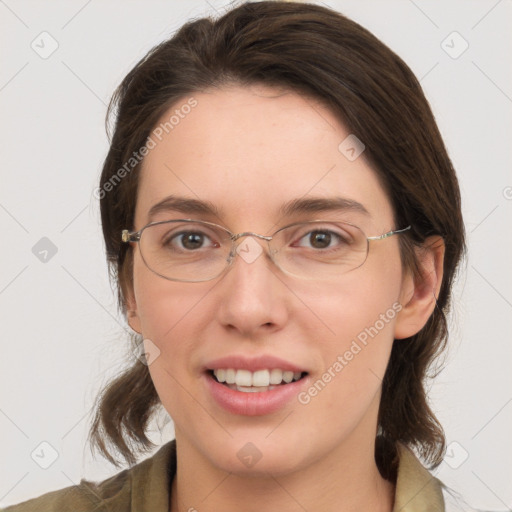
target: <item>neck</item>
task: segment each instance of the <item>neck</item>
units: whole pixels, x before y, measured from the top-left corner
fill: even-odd
[[[177,472],[172,484],[170,512],[233,512],[243,510],[250,512],[263,510],[270,512],[299,512],[320,510],[324,512],[358,512],[362,510],[372,510],[376,512],[391,512],[393,508],[395,484],[381,477],[375,461],[375,437],[365,443],[356,438],[365,429],[356,429],[353,435],[326,456],[303,468],[277,476],[267,473],[256,476],[239,475],[224,471],[214,466],[197,452],[185,437],[180,439],[177,431]]]
[[[242,510],[253,512],[264,510],[270,512],[301,512],[307,511],[338,512],[359,512],[363,510],[371,510],[377,512],[389,512],[393,511],[394,495],[394,484],[374,474],[363,482],[355,482],[349,479],[334,484],[321,479],[309,480],[303,476],[299,478],[278,477],[258,478],[255,482],[230,474],[225,474],[223,478],[205,485],[195,485],[185,484],[178,474],[172,484],[171,512],[213,512],[217,511],[232,512]]]

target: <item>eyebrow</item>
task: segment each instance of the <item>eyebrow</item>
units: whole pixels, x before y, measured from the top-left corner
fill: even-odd
[[[284,217],[289,217],[295,214],[300,214],[336,211],[341,212],[348,211],[360,213],[365,215],[371,217],[367,209],[360,203],[352,199],[340,197],[311,197],[294,199],[285,203],[279,208],[278,213]],[[148,222],[159,213],[172,211],[187,214],[206,215],[210,215],[220,218],[224,215],[222,210],[218,208],[211,202],[207,201],[173,195],[169,195],[151,207],[148,213]]]

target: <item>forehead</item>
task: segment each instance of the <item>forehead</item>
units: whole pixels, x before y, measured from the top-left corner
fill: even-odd
[[[242,228],[251,222],[251,229],[266,228],[283,212],[283,204],[306,197],[325,198],[339,197],[362,204],[368,212],[366,224],[377,229],[389,227],[392,217],[391,206],[374,172],[366,162],[363,155],[350,161],[340,147],[350,134],[330,110],[313,100],[292,92],[261,86],[242,87],[232,86],[189,95],[182,98],[166,111],[150,134],[152,148],[144,158],[141,171],[136,211],[136,226],[141,227],[147,223],[150,208],[170,195],[185,197],[210,203],[221,213],[223,221],[235,229],[237,224]],[[363,212],[350,211],[353,220],[362,219]]]

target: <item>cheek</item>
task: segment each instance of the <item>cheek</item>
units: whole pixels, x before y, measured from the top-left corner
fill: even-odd
[[[308,338],[317,344],[316,349],[320,356],[323,373],[316,377],[320,379],[317,386],[318,396],[317,407],[334,415],[341,414],[347,417],[358,417],[356,410],[360,412],[367,407],[380,386],[387,366],[394,339],[394,325],[401,306],[397,301],[400,290],[400,268],[396,265],[384,272],[382,268],[372,268],[369,264],[364,270],[345,275],[338,286],[319,286],[308,294],[303,290],[297,294],[310,299],[305,302],[312,314],[298,315],[297,318],[302,318],[300,329],[308,332]],[[340,404],[353,409],[353,415],[346,416],[347,409],[340,410]]]
[[[319,428],[323,431],[323,444],[328,445],[337,443],[359,427],[364,418],[371,422],[372,414],[376,415],[379,402],[382,383],[393,344],[393,326],[396,313],[389,301],[380,301],[373,299],[370,303],[366,300],[363,307],[355,305],[353,300],[342,300],[344,309],[330,307],[330,326],[335,332],[335,337],[321,339],[317,349],[321,355],[322,368],[299,398],[298,411],[301,415],[302,425],[301,437],[316,436]]]
[[[349,341],[358,337],[364,341],[366,330],[375,326],[386,337],[392,336],[391,332],[399,306],[397,302],[400,295],[401,271],[399,261],[387,262],[385,257],[373,262],[369,261],[362,267],[344,275],[335,283],[301,284],[296,282],[291,287],[305,307],[304,313],[294,315],[294,321],[301,323],[302,328],[310,332],[312,337],[316,331],[318,341],[325,340],[328,347],[343,348]]]
[[[203,297],[207,294],[211,284],[207,287],[202,283],[183,283],[166,280],[155,274],[145,267],[143,262],[136,263],[134,269],[134,288],[142,334],[145,340],[158,356],[148,367],[159,395],[163,392],[169,395],[166,400],[172,399],[170,394],[180,386],[170,385],[175,378],[178,382],[183,382],[184,377],[189,369],[190,357],[197,339],[196,335],[199,323],[206,318]],[[161,396],[162,402],[165,398]]]
[[[209,291],[202,283],[183,283],[168,281],[142,268],[134,274],[134,286],[143,337],[157,355],[148,366],[151,377],[160,400],[173,419],[175,427],[195,421],[202,411],[194,406],[195,402],[190,399],[190,371],[190,356],[195,350],[198,337],[199,322],[206,317],[204,310],[205,302],[201,300]]]
[[[394,325],[399,305],[392,296],[379,296],[375,293],[363,296],[358,294],[356,298],[353,293],[337,301],[330,301],[323,310],[323,320],[329,329],[329,336],[320,337],[319,341],[322,353],[323,366],[326,370],[332,368],[343,374],[347,384],[356,392],[372,372],[378,379],[383,377],[394,338]],[[334,368],[336,362],[341,362],[342,368],[338,365]]]
[[[134,264],[134,290],[139,318],[141,322],[142,332],[145,338],[166,341],[173,338],[176,331],[186,325],[193,324],[199,317],[198,310],[201,306],[201,299],[212,285],[206,286],[202,283],[185,283],[166,280],[149,270],[140,258],[136,258]]]

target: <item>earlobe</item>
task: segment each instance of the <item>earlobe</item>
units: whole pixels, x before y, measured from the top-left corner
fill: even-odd
[[[142,334],[140,319],[138,315],[137,305],[134,297],[132,292],[126,295],[127,297],[125,302],[127,318],[129,326],[136,332],[139,334]]]
[[[416,277],[409,273],[404,277],[400,297],[402,309],[398,315],[395,325],[395,339],[403,339],[417,334],[424,326],[432,314],[436,305],[443,278],[443,270],[445,245],[441,236],[432,236],[426,239],[422,247],[418,249],[416,254],[421,275]]]
[[[142,334],[139,317],[138,316],[136,311],[131,310],[127,310],[128,322],[129,326],[136,332],[139,334]]]

